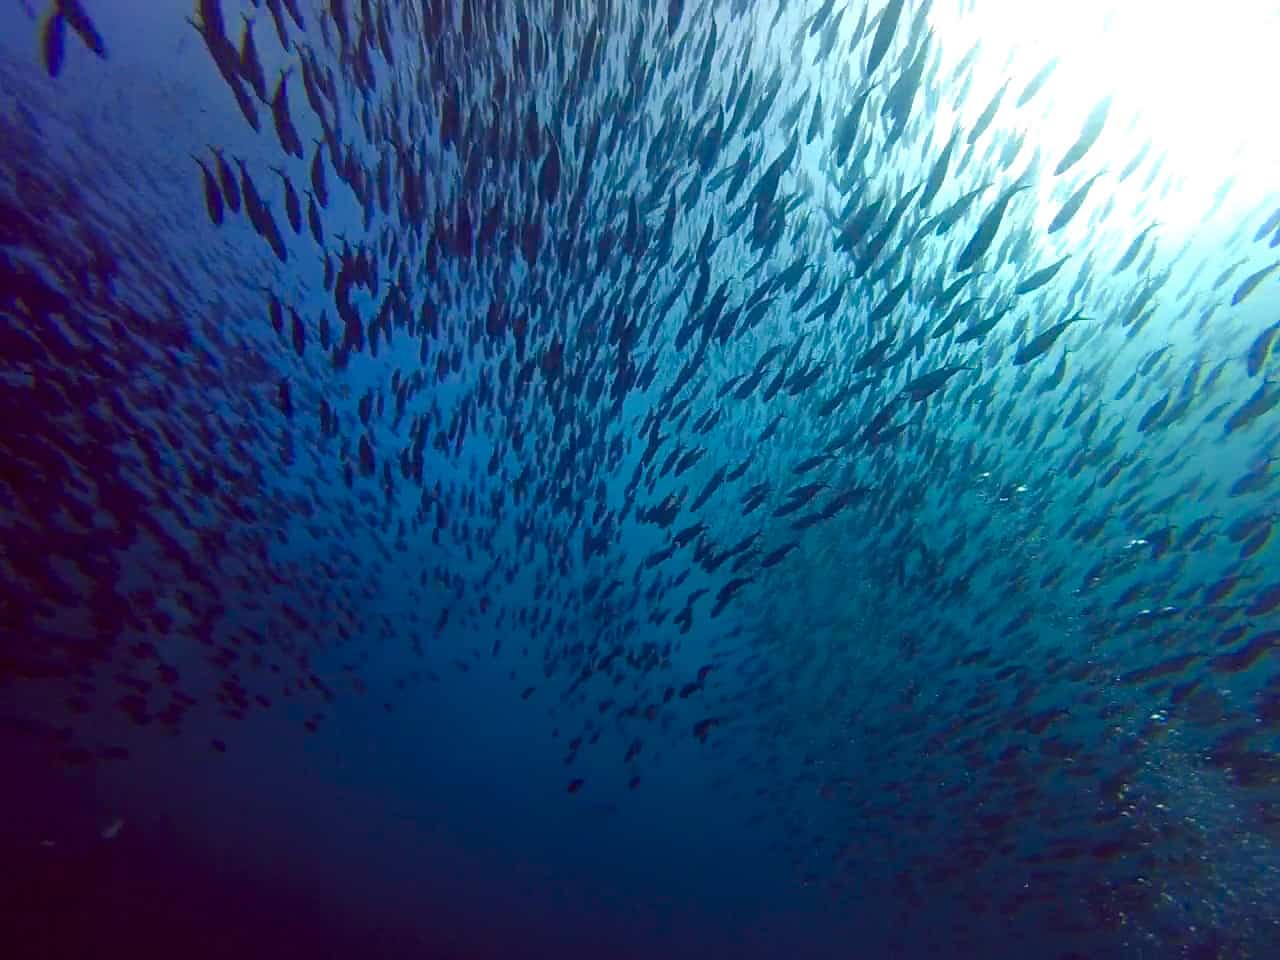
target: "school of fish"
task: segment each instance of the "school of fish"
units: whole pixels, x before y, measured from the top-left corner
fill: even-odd
[[[77,119],[60,98],[115,66],[89,0],[55,0],[31,22],[27,59],[0,59],[0,379],[8,415],[0,432],[5,722],[77,764],[128,761],[103,717],[182,736],[195,715],[211,757],[235,749],[241,720],[287,701],[318,731],[336,698],[373,697],[386,712],[491,660],[504,669],[517,709],[553,711],[569,766],[562,803],[580,803],[607,766],[643,791],[646,762],[677,739],[738,758],[723,789],[727,811],[786,825],[795,878],[846,910],[874,889],[900,906],[898,950],[923,937],[958,956],[1052,930],[1056,956],[1263,957],[1280,938],[1280,909],[1239,891],[1241,873],[1280,861],[1280,565],[1275,544],[1280,446],[1280,193],[1270,195],[1210,250],[1162,227],[1160,145],[1099,159],[1118,122],[1108,97],[1077,118],[1079,135],[1064,153],[1041,152],[1033,132],[1058,64],[986,90],[930,18],[965,0],[725,0],[713,1],[197,0],[184,27],[200,68],[216,71],[220,125],[192,120],[190,151],[140,169],[125,140]],[[1145,178],[1144,204],[1119,240],[1106,228],[1120,184]],[[404,668],[387,690],[368,682],[364,665],[390,647]],[[946,902],[942,928],[912,929],[912,916]],[[936,122],[943,102],[967,107],[952,127]],[[378,605],[390,589],[403,598],[403,615]]]

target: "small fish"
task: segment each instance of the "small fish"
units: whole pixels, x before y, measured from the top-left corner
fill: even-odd
[[[293,406],[290,381],[286,378],[284,378],[279,381],[277,389],[277,397],[280,410],[287,419],[292,418],[294,410]]]
[[[1025,364],[1047,352],[1070,325],[1085,319],[1082,315],[1077,315],[1052,326],[1018,350],[1012,362],[1016,367]]]
[[[201,168],[203,189],[208,217],[213,224],[220,226],[224,223],[224,211],[223,198],[214,175],[198,157],[192,157]]]
[[[1066,172],[1084,157],[1100,136],[1108,115],[1112,98],[1108,95],[1098,102],[1086,119],[1078,139],[1067,152],[1054,170],[1054,176],[1059,176]]]
[[[921,402],[944,387],[951,378],[960,372],[977,370],[977,366],[967,365],[951,365],[932,370],[915,378],[903,387],[901,394],[914,402]]]
[[[953,132],[946,146],[939,155],[927,179],[923,190],[920,196],[920,205],[922,209],[928,209],[944,182],[948,171],[953,153],[959,138],[959,129]]]
[[[1260,269],[1246,278],[1237,288],[1232,297],[1231,302],[1233,306],[1240,304],[1265,280],[1280,267],[1280,260],[1268,266]]]
[[[296,354],[300,357],[304,355],[306,346],[306,332],[304,324],[298,313],[290,305],[289,310],[291,318],[291,340]]]
[[[102,59],[106,59],[107,55],[105,41],[90,18],[79,0],[55,0],[55,10],[77,34],[88,49]]]
[[[831,459],[829,454],[824,453],[812,456],[795,465],[792,469],[793,473],[799,475],[806,473]]]
[[[793,541],[772,551],[760,559],[760,567],[767,568],[774,566],[783,560],[788,554],[799,546],[799,541]]]
[[[1052,235],[1067,226],[1079,210],[1093,185],[1102,173],[1097,173],[1080,186],[1063,205],[1052,221],[1047,232]]]
[[[883,60],[890,46],[904,7],[904,0],[888,0],[882,12],[880,21],[869,52],[865,71],[868,75],[874,72]]]
[[[1246,354],[1246,366],[1247,372],[1250,377],[1256,376],[1267,364],[1280,335],[1280,320],[1260,332],[1252,342]]]
[[[1167,408],[1172,396],[1172,392],[1166,392],[1162,397],[1151,405],[1139,421],[1137,428],[1140,433],[1147,433],[1160,424],[1161,419]]]
[[[1020,108],[1028,103],[1039,91],[1055,70],[1058,64],[1058,57],[1055,56],[1045,63],[1027,84],[1019,98],[1016,105]]]
[[[309,230],[316,245],[323,249],[325,245],[323,227],[315,197],[311,190],[306,191],[308,197],[307,218]]]
[[[956,272],[966,272],[985,254],[992,244],[998,231],[1008,204],[1017,193],[1030,188],[1027,184],[1016,184],[1002,195],[983,218],[973,236],[962,252],[955,265]]]
[[[47,17],[43,28],[42,39],[42,53],[46,70],[50,77],[56,78],[60,75],[65,59],[65,30],[66,22],[62,13],[54,12]]]
[[[717,618],[737,593],[745,586],[755,581],[753,577],[735,577],[727,582],[720,590],[710,614],[712,618]]]
[[[1222,426],[1224,435],[1237,431],[1246,427],[1258,418],[1273,409],[1280,400],[1280,387],[1264,380],[1247,401],[1236,409]]]
[[[299,159],[304,159],[302,143],[289,113],[287,87],[287,78],[294,68],[290,67],[282,71],[278,79],[276,88],[271,100],[271,106],[275,128],[280,145],[283,150]]]
[[[1037,271],[1018,284],[1015,290],[1015,294],[1024,295],[1042,287],[1053,279],[1070,257],[1070,255],[1065,255],[1060,259],[1052,264]]]
[[[987,106],[969,131],[966,139],[967,145],[973,145],[985,132],[992,122],[1009,84],[1007,78],[989,102]]]
[[[316,140],[315,149],[310,167],[310,177],[311,187],[316,200],[322,208],[328,206],[328,194],[322,145],[321,141]]]
[[[252,30],[254,21],[246,15],[242,15],[243,24],[239,58],[241,75],[250,83],[259,100],[266,101],[267,96],[265,75],[254,43]]]
[[[300,201],[285,171],[277,166],[270,168],[280,177],[284,189],[286,209],[286,214],[291,227],[295,234],[300,234],[302,229],[302,219]]]
[[[1135,237],[1112,271],[1113,275],[1117,275],[1129,267],[1137,257],[1144,241],[1150,232],[1157,225],[1153,223],[1147,227]]]
[[[215,167],[218,182],[227,205],[233,213],[239,213],[241,209],[241,197],[239,185],[235,175],[222,152],[216,148],[211,148],[215,158]]]

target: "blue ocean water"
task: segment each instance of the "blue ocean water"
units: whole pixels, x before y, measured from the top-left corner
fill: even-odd
[[[1280,312],[1280,152],[1266,123],[1268,54],[1280,17],[1261,1],[1208,20],[1191,8],[1093,2],[1062,9],[992,0],[772,3],[18,0],[0,12],[0,562],[3,951],[14,957],[1273,957],[1278,946],[1280,573],[1274,560]]]

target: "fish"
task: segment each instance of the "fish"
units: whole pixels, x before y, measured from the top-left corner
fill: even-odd
[[[926,372],[908,382],[902,389],[902,395],[914,402],[921,402],[943,388],[950,379],[960,372],[978,370],[975,366],[958,364],[942,367]]]
[[[56,79],[60,75],[65,59],[65,44],[66,20],[63,14],[55,10],[47,16],[42,33],[42,54],[46,71],[49,76]]]
[[[217,175],[217,183],[227,208],[238,214],[241,210],[241,196],[238,182],[235,174],[222,151],[214,149],[215,168]]]
[[[904,6],[903,0],[888,0],[881,13],[878,26],[868,53],[864,72],[869,75],[875,72],[883,61],[893,40]]]
[[[282,71],[277,80],[276,87],[270,102],[277,137],[283,152],[302,160],[304,156],[301,139],[292,121],[289,111],[287,89],[287,79],[293,68],[289,67]],[[266,100],[265,95],[261,99]]]
[[[249,17],[242,14],[242,34],[239,52],[239,61],[240,73],[251,86],[259,100],[267,101],[266,78],[254,44],[252,30],[254,21]]]
[[[828,461],[830,458],[828,454],[825,453],[812,456],[798,463],[792,468],[792,472],[796,474],[802,474],[806,473]]]
[[[1035,272],[1019,283],[1015,289],[1015,294],[1021,296],[1041,288],[1051,281],[1070,258],[1070,255],[1064,255],[1062,258]]]
[[[1085,120],[1080,135],[1054,169],[1054,176],[1060,176],[1069,170],[1085,156],[1096,142],[1104,128],[1111,106],[1111,98],[1109,94],[1099,100]]]
[[[217,226],[221,226],[224,220],[224,206],[223,197],[214,175],[199,157],[193,157],[201,170],[203,191],[205,199],[206,211],[210,221]]]
[[[294,233],[299,235],[302,230],[302,218],[300,201],[285,171],[277,166],[271,168],[280,177],[284,191],[287,218]]]
[[[1009,80],[1006,79],[993,96],[987,105],[969,130],[966,137],[966,143],[971,146],[984,134],[991,125],[1009,84]]]
[[[1068,199],[1060,209],[1051,222],[1047,232],[1053,234],[1064,228],[1074,217],[1083,203],[1093,185],[1101,174],[1099,173],[1086,180]]]
[[[1059,57],[1055,56],[1047,60],[1037,73],[1030,79],[1019,96],[1016,106],[1021,109],[1035,97],[1057,68],[1059,61]]]
[[[1280,268],[1280,261],[1275,262],[1256,271],[1240,283],[1233,294],[1231,300],[1231,305],[1236,306],[1243,302],[1268,278]]]
[[[1249,377],[1256,377],[1268,364],[1273,349],[1280,337],[1280,321],[1266,327],[1255,336],[1246,353],[1246,371]]]
[[[900,282],[891,289],[885,295],[872,309],[868,316],[868,323],[873,326],[880,323],[888,318],[903,300],[911,286],[911,278],[908,272]]]
[[[106,60],[108,55],[105,40],[88,14],[81,0],[55,0],[52,18],[60,18],[77,34],[84,46],[101,59]]]
[[[1280,206],[1279,206],[1264,220],[1254,235],[1254,242],[1259,242],[1276,229],[1280,227]]]
[[[961,331],[956,338],[956,343],[961,344],[976,341],[982,339],[995,328],[1008,312],[1010,308],[1007,307],[1001,310],[992,311],[984,318],[973,323]]]
[[[933,202],[945,181],[950,167],[951,161],[960,133],[959,129],[953,131],[946,145],[935,160],[920,196],[919,204],[922,209],[927,209]]]
[[[955,306],[940,323],[929,332],[929,339],[935,339],[944,336],[952,331],[959,322],[963,319],[981,302],[981,298],[974,297]]]
[[[325,234],[314,192],[307,190],[308,203],[307,208],[307,220],[308,228],[314,241],[318,247],[325,248]]]
[[[1138,423],[1137,428],[1140,433],[1148,433],[1159,424],[1172,398],[1171,392],[1166,392],[1161,398],[1153,403],[1142,416]]]
[[[1249,399],[1236,408],[1224,422],[1222,430],[1224,435],[1246,428],[1256,420],[1273,409],[1280,400],[1280,386],[1264,380],[1256,389]]]
[[[696,512],[702,509],[715,491],[719,488],[724,481],[727,471],[727,467],[722,465],[707,482],[703,489],[691,504],[690,509]]]
[[[1069,326],[1086,319],[1081,315],[1076,315],[1058,322],[1030,340],[1016,352],[1012,362],[1014,366],[1021,366],[1045,354],[1056,342]]]
[[[684,5],[684,0],[669,0],[668,5],[668,13],[666,22],[668,35],[673,36],[678,28],[681,19],[683,15]]]
[[[736,577],[731,579],[720,589],[710,613],[711,618],[717,618],[742,588],[754,582],[754,577]]]
[[[1113,269],[1113,275],[1121,273],[1131,266],[1141,249],[1143,242],[1149,234],[1158,224],[1153,223],[1144,228],[1133,240]]]
[[[768,553],[760,559],[760,568],[766,569],[777,565],[790,553],[799,546],[798,542],[792,541]]]
[[[1016,184],[1003,192],[984,217],[969,242],[962,251],[954,267],[956,272],[965,272],[974,266],[989,249],[994,241],[1009,203],[1016,194],[1030,187],[1025,184]]]
[[[312,194],[321,208],[327,208],[329,200],[322,143],[316,140],[309,173]]]

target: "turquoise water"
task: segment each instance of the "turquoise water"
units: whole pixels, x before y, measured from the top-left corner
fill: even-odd
[[[1262,2],[1206,22],[1191,7],[1088,3],[1061,10],[1007,3],[446,3],[21,0],[0,17],[0,382],[2,398],[0,741],[11,772],[2,810],[8,954],[473,957],[1269,957],[1276,947],[1280,590],[1274,547],[1280,294],[1280,170],[1267,116],[1267,59],[1280,19]]]

